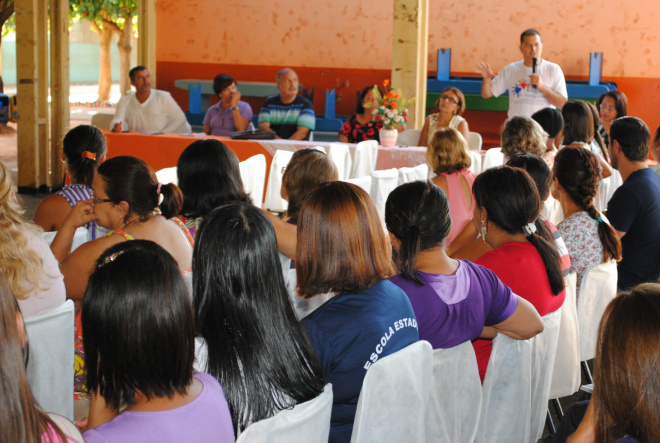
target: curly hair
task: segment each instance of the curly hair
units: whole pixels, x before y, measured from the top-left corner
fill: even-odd
[[[9,169],[0,161],[0,272],[5,278],[16,298],[23,300],[27,298],[29,294],[37,289],[48,289],[40,284],[40,278],[43,271],[43,261],[39,254],[29,246],[29,237],[34,236],[41,237],[43,231],[31,222],[27,222],[22,218],[24,211],[17,202],[15,195],[12,191],[12,182]]]
[[[503,154],[510,158],[518,154],[529,153],[540,156],[544,153],[546,149],[547,135],[541,126],[535,121],[528,117],[522,116],[514,116],[506,121],[501,136],[501,146]]]

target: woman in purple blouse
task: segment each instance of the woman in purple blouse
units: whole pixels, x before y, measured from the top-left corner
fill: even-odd
[[[203,132],[209,135],[222,136],[231,136],[231,131],[246,131],[253,116],[253,112],[249,104],[240,100],[241,94],[237,87],[235,80],[227,74],[219,74],[214,79],[213,88],[220,101],[208,109],[203,121]]]

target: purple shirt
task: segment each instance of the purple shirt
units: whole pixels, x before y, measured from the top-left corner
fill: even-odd
[[[228,405],[221,386],[213,376],[205,373],[195,373],[194,377],[203,383],[203,390],[193,401],[185,405],[174,409],[163,411],[125,411],[110,421],[84,433],[84,439],[86,443],[106,442],[159,443],[174,443],[187,442],[191,443],[224,442],[235,442],[233,427]]]
[[[433,348],[450,348],[478,337],[485,326],[492,326],[502,322],[510,317],[518,306],[518,297],[489,270],[472,262],[460,260],[458,269],[454,275],[443,275],[418,272],[418,277],[424,285],[420,287],[413,282],[405,279],[399,274],[390,280],[402,289],[408,295],[417,319],[419,339],[429,341]]]
[[[203,121],[203,125],[210,127],[211,133],[210,135],[219,136],[231,136],[231,131],[237,131],[234,123],[233,112],[230,106],[224,111],[221,107],[222,101],[220,101],[208,109]],[[249,104],[243,101],[239,101],[237,105],[241,116],[250,122],[253,116],[253,112]]]

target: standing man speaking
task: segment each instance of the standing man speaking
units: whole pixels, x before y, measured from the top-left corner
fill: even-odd
[[[483,77],[481,88],[481,94],[484,99],[500,95],[509,90],[509,103],[508,118],[518,115],[530,117],[537,111],[551,106],[561,109],[566,102],[568,97],[564,75],[561,69],[558,65],[542,59],[541,57],[543,46],[540,33],[534,29],[528,29],[521,34],[519,48],[523,56],[523,60],[506,65],[496,76],[488,63],[482,61],[478,65],[478,71]]]

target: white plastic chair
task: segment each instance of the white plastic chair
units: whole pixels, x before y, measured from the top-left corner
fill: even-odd
[[[558,225],[564,218],[563,211],[559,202],[550,194],[543,204],[541,215],[544,217],[554,225]]]
[[[293,155],[293,151],[283,150],[277,150],[272,160],[263,208],[275,212],[285,212],[288,206],[288,202],[281,198],[280,194],[282,183],[282,177],[285,169]]]
[[[328,383],[321,394],[316,398],[297,405],[292,410],[282,410],[272,417],[254,423],[247,427],[237,438],[236,443],[280,443],[303,442],[328,442],[330,427],[330,420],[333,400],[332,385]]]
[[[414,181],[418,179],[416,171],[410,167],[403,167],[398,169],[398,185],[402,185],[402,184]]]
[[[262,154],[257,154],[244,161],[239,163],[240,174],[242,179],[244,190],[252,199],[254,206],[261,207],[263,201],[266,170],[267,165],[265,156]]]
[[[482,387],[480,381],[475,353],[470,341],[449,349],[437,349],[433,351],[433,376],[431,393],[427,411],[425,427],[426,443],[448,443],[459,442],[470,443],[474,441],[477,431],[482,403]]]
[[[617,284],[617,271],[616,262],[611,261],[590,267],[585,273],[581,285],[577,301],[577,315],[579,328],[580,350],[580,360],[585,361],[595,357],[599,323],[608,304],[616,296]]]
[[[76,229],[72,243],[71,252],[72,252],[84,243],[90,240],[89,231],[83,226]],[[57,234],[57,231],[52,231],[48,232],[44,232],[43,237],[44,241],[50,246],[54,239]],[[97,233],[97,237],[101,237],[101,234]],[[98,231],[98,225],[97,228]]]
[[[363,177],[348,179],[343,180],[343,181],[354,184],[358,186],[370,194],[371,192],[371,188],[372,182],[373,180],[371,176],[365,176]]]
[[[416,176],[416,180],[427,180],[428,178],[429,172],[429,168],[428,164],[424,163],[414,167],[413,169],[415,172]]]
[[[373,140],[359,142],[356,146],[351,172],[349,178],[356,178],[371,174],[375,170],[378,153],[378,141]]]
[[[490,168],[504,165],[504,156],[500,148],[492,148],[487,150],[482,164],[482,172]]]
[[[348,146],[346,144],[336,143],[330,143],[328,150],[328,155],[330,159],[334,161],[338,171],[338,180],[344,180],[350,176],[352,164],[352,160]]]
[[[606,210],[609,201],[618,187],[622,186],[622,179],[620,173],[614,168],[611,176],[600,181],[598,191],[594,199],[594,205],[598,211],[602,212]]]
[[[168,167],[170,168],[165,168],[158,171],[156,173],[157,178],[159,183],[166,184],[173,183],[178,185],[177,167]]]
[[[74,418],[73,384],[74,380],[74,302],[68,299],[63,305],[45,314],[28,318],[24,321],[29,342],[29,359],[27,369],[27,376],[31,391],[43,410],[59,414],[70,420]]]
[[[375,171],[371,174],[372,180],[371,190],[370,194],[373,199],[379,214],[381,221],[384,227],[384,222],[385,206],[387,198],[392,191],[398,186],[399,180],[399,174],[396,168],[392,168],[392,169],[380,171]]]
[[[482,137],[479,133],[470,131],[469,136],[468,145],[471,151],[477,151],[481,150],[482,144]]]
[[[111,123],[114,118],[114,114],[102,113],[97,113],[92,116],[90,124],[95,127],[99,129],[106,130],[111,130]]]
[[[471,165],[469,169],[475,176],[481,173],[482,169],[482,160],[480,152],[476,152],[471,150],[470,152],[471,160]]]
[[[417,129],[406,129],[406,130],[399,132],[395,146],[405,147],[412,146],[418,146],[421,130]]]
[[[380,359],[367,370],[359,397],[351,439],[351,443],[397,443],[401,442],[412,443],[425,443],[425,413],[428,405],[432,380],[432,366],[433,352],[430,344],[423,340],[410,345],[403,349]]]
[[[295,267],[291,267],[292,260],[279,252],[280,261],[282,268],[284,280],[293,307],[297,317],[300,320],[314,311],[328,300],[335,294],[332,293],[318,294],[309,299],[305,299],[297,295],[297,273]]]
[[[544,331],[529,340],[515,340],[499,333],[493,341],[493,346],[483,386],[483,400],[480,421],[475,441],[481,443],[536,442],[541,435],[548,405],[552,369],[554,364],[561,314],[560,309],[543,317]]]

